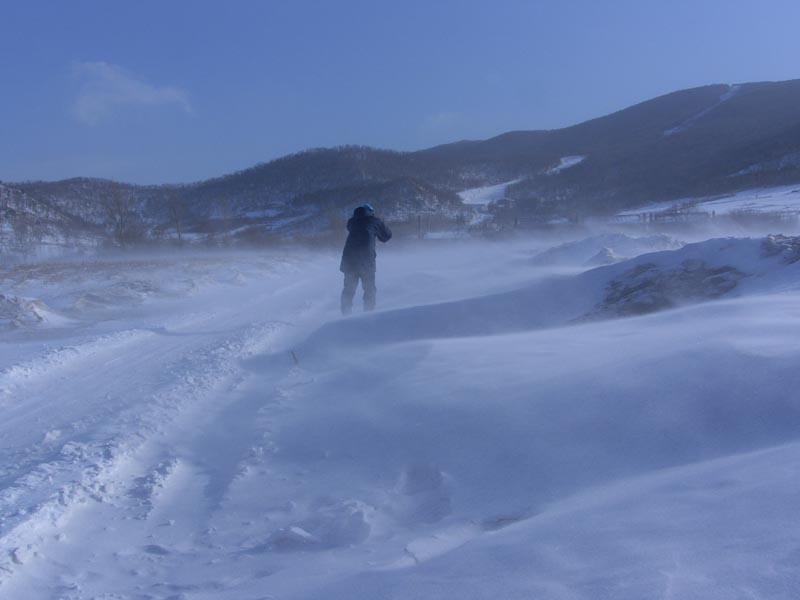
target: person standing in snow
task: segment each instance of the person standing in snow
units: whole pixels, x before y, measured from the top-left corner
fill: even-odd
[[[386,243],[392,236],[391,231],[380,218],[376,217],[373,207],[369,204],[365,204],[355,209],[352,217],[347,224],[348,236],[344,247],[340,266],[340,270],[344,273],[344,286],[341,296],[341,310],[343,315],[349,315],[352,311],[353,299],[360,279],[363,290],[363,304],[365,312],[375,309],[376,299],[376,288],[375,283],[376,261],[375,238]]]

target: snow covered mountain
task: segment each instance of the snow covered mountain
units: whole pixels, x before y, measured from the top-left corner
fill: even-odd
[[[471,212],[453,192],[425,181],[426,167],[400,153],[357,147],[314,150],[293,155],[220,178],[179,186],[139,186],[104,180],[81,178],[55,182],[30,182],[15,185],[18,189],[81,220],[103,227],[109,240],[123,243],[144,238],[199,239],[210,241],[243,239],[256,242],[290,238],[307,240],[340,233],[355,204],[372,201],[399,231],[416,231],[418,217],[439,219],[445,226],[465,222]],[[118,232],[119,221],[124,221],[128,229]]]
[[[308,150],[218,178],[179,186],[141,186],[84,178],[55,182],[28,182],[13,185],[29,197],[73,218],[102,228],[108,238],[124,244],[140,237],[270,240],[290,237],[315,238],[337,235],[353,206],[368,200],[403,232],[416,232],[422,218],[442,229],[495,228],[509,223],[524,227],[556,218],[579,219],[681,198],[725,194],[739,190],[800,182],[800,80],[782,82],[708,86],[672,93],[578,125],[553,131],[514,131],[485,141],[464,141],[415,152],[396,152],[364,147],[348,147]]]
[[[587,215],[681,197],[725,193],[736,190],[800,181],[796,158],[800,148],[800,80],[732,85],[713,85],[671,93],[600,118],[560,130],[510,132],[486,141],[461,142],[428,150],[423,153],[493,175],[496,182],[522,178],[508,189],[508,196],[515,201],[514,210],[524,215],[547,213]]]
[[[0,183],[0,249],[8,259],[17,259],[45,258],[60,255],[64,247],[94,247],[105,238],[103,228],[92,222],[85,220],[75,212],[41,198],[35,198],[17,188]]]

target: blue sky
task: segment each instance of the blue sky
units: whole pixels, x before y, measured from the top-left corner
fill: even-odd
[[[795,0],[727,1],[572,0],[314,1],[118,1],[0,0],[0,180],[54,179],[83,175],[143,183],[184,182],[220,175],[308,147],[355,144],[410,150],[458,140],[490,137],[509,130],[551,128],[573,124],[670,91],[707,84],[800,78],[799,2]]]

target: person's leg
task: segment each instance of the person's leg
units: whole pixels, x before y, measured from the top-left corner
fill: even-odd
[[[346,271],[344,274],[344,285],[341,297],[341,311],[343,315],[349,315],[352,311],[352,304],[358,283],[359,277],[358,273],[350,271]]]
[[[371,311],[375,309],[376,301],[375,270],[366,270],[360,274],[363,292],[364,311]]]

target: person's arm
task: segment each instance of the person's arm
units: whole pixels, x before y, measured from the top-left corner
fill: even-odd
[[[392,232],[385,224],[382,220],[378,221],[377,239],[382,242],[387,242],[392,236]]]

